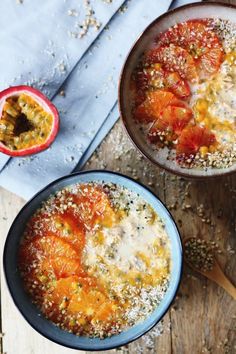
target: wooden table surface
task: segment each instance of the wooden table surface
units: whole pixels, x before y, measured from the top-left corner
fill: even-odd
[[[117,171],[129,175],[134,178],[149,186],[156,194],[170,209],[178,225],[183,239],[193,236],[200,235],[206,239],[214,241],[219,245],[218,259],[228,277],[236,284],[236,180],[235,176],[204,181],[188,181],[170,174],[152,165],[139,154],[131,144],[124,131],[119,121],[84,168],[93,169],[99,168]],[[107,353],[134,354],[144,353],[185,354],[193,354],[208,353],[215,354],[236,353],[236,302],[223,290],[216,285],[190,270],[188,266],[184,265],[183,277],[175,302],[162,321],[152,332],[126,347],[120,349],[108,351]],[[32,329],[21,316],[15,307],[6,287],[5,281],[1,268],[1,352],[9,354],[63,354],[82,353],[84,352],[66,349],[47,340]],[[24,204],[24,200],[6,190],[0,189],[0,203],[1,207],[0,222],[0,244],[2,252],[7,232],[14,218]],[[226,2],[236,3],[235,0]]]

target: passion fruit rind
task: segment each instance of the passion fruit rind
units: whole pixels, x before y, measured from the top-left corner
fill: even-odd
[[[0,92],[0,112],[1,116],[0,121],[0,151],[11,156],[22,156],[34,154],[42,151],[49,147],[56,137],[59,127],[59,115],[55,106],[39,91],[28,86],[16,86]]]

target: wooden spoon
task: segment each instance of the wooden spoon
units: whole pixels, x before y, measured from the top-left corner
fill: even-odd
[[[194,261],[191,261],[190,257],[185,253],[185,259],[191,268],[213,281],[223,288],[236,300],[236,288],[226,276],[223,272],[215,257],[214,252],[213,250],[209,250],[209,247],[208,249],[208,255],[210,254],[211,259],[212,261],[212,265],[207,269],[203,267],[198,267]],[[199,247],[204,247],[206,244],[208,248],[209,246],[206,240],[199,239],[200,241]],[[196,242],[196,238],[190,238],[192,239],[187,239],[184,243],[185,252],[186,250],[186,244],[187,244],[193,240]],[[199,251],[197,255],[198,257],[199,260]]]

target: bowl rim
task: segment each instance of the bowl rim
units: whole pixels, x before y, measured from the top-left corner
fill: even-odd
[[[184,5],[171,9],[159,16],[148,25],[141,33],[137,38],[128,53],[126,57],[119,77],[118,94],[118,104],[120,116],[124,127],[126,132],[130,139],[133,144],[138,151],[153,164],[175,175],[191,180],[203,180],[207,179],[220,178],[224,176],[232,175],[236,173],[236,162],[234,170],[219,173],[216,175],[193,175],[185,173],[186,172],[177,171],[167,166],[165,166],[160,162],[154,159],[151,154],[141,147],[135,138],[135,135],[132,130],[127,123],[122,94],[124,90],[124,75],[127,69],[128,63],[130,58],[133,54],[145,34],[161,20],[169,16],[172,16],[181,11],[185,9],[196,7],[205,6],[211,6],[231,8],[236,10],[236,4],[224,3],[217,1],[213,1],[209,2],[195,2],[188,4]]]
[[[114,349],[128,344],[136,340],[144,335],[157,325],[162,319],[168,311],[173,303],[180,286],[183,273],[183,263],[184,259],[182,238],[178,227],[172,215],[169,210],[156,194],[143,184],[126,175],[109,170],[93,169],[90,170],[75,172],[71,174],[63,176],[51,182],[39,191],[28,201],[25,204],[20,210],[14,219],[9,230],[4,244],[3,255],[3,271],[6,284],[11,297],[16,307],[28,324],[38,333],[49,340],[66,348],[89,351],[101,351]],[[53,338],[44,331],[37,328],[33,321],[31,321],[30,317],[25,314],[23,306],[19,306],[19,302],[13,288],[8,280],[7,263],[7,246],[12,235],[12,229],[21,214],[31,203],[34,200],[42,193],[61,182],[66,180],[74,176],[87,175],[94,173],[101,173],[118,176],[127,179],[133,183],[138,185],[149,193],[158,200],[162,208],[164,208],[175,227],[177,232],[176,234],[179,245],[180,262],[179,275],[175,292],[172,294],[171,299],[166,309],[161,316],[150,325],[145,328],[140,334],[135,335],[132,339],[128,339],[124,341],[119,345],[112,345],[98,348],[84,345],[69,345],[64,343],[63,340]],[[48,320],[44,317],[45,321],[52,322]]]

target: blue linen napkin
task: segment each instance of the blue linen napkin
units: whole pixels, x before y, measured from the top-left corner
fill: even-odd
[[[103,31],[100,36],[70,74],[63,87],[66,97],[56,96],[53,101],[61,112],[61,130],[56,140],[50,149],[37,155],[26,158],[13,158],[0,174],[0,184],[10,190],[25,198],[30,198],[35,192],[54,179],[71,172],[75,167],[80,168],[85,162],[110,129],[119,116],[116,103],[118,77],[125,57],[138,34],[155,18],[167,10],[172,0],[155,2],[151,0],[142,1],[130,0],[126,10],[124,9],[114,16],[107,29]]]
[[[119,115],[119,110],[117,102],[116,103],[102,125],[100,129],[94,137],[87,149],[84,152],[75,168],[73,172],[78,171],[83,168],[83,167],[92,155],[93,153],[103,140],[111,129],[117,120]],[[185,5],[192,2],[191,0],[173,0],[169,8],[172,9],[181,6]],[[195,0],[195,2],[199,2],[202,0]]]
[[[31,85],[41,90],[50,98],[52,98],[86,51],[113,16],[118,11],[125,0],[115,0],[110,3],[105,4],[103,0],[91,0],[89,5],[85,5],[89,1],[81,0],[77,0],[63,1],[53,0],[42,2],[23,0],[17,4],[16,0],[0,0],[0,21],[1,25],[0,40],[0,46],[1,50],[0,61],[1,72],[0,77],[0,91],[10,86],[25,84]],[[89,16],[86,16],[91,9],[90,8],[94,10],[96,18],[100,25],[99,29],[92,28],[88,31],[87,35],[80,39],[79,36],[83,30],[80,27]],[[0,170],[3,168],[9,157],[0,153]]]

